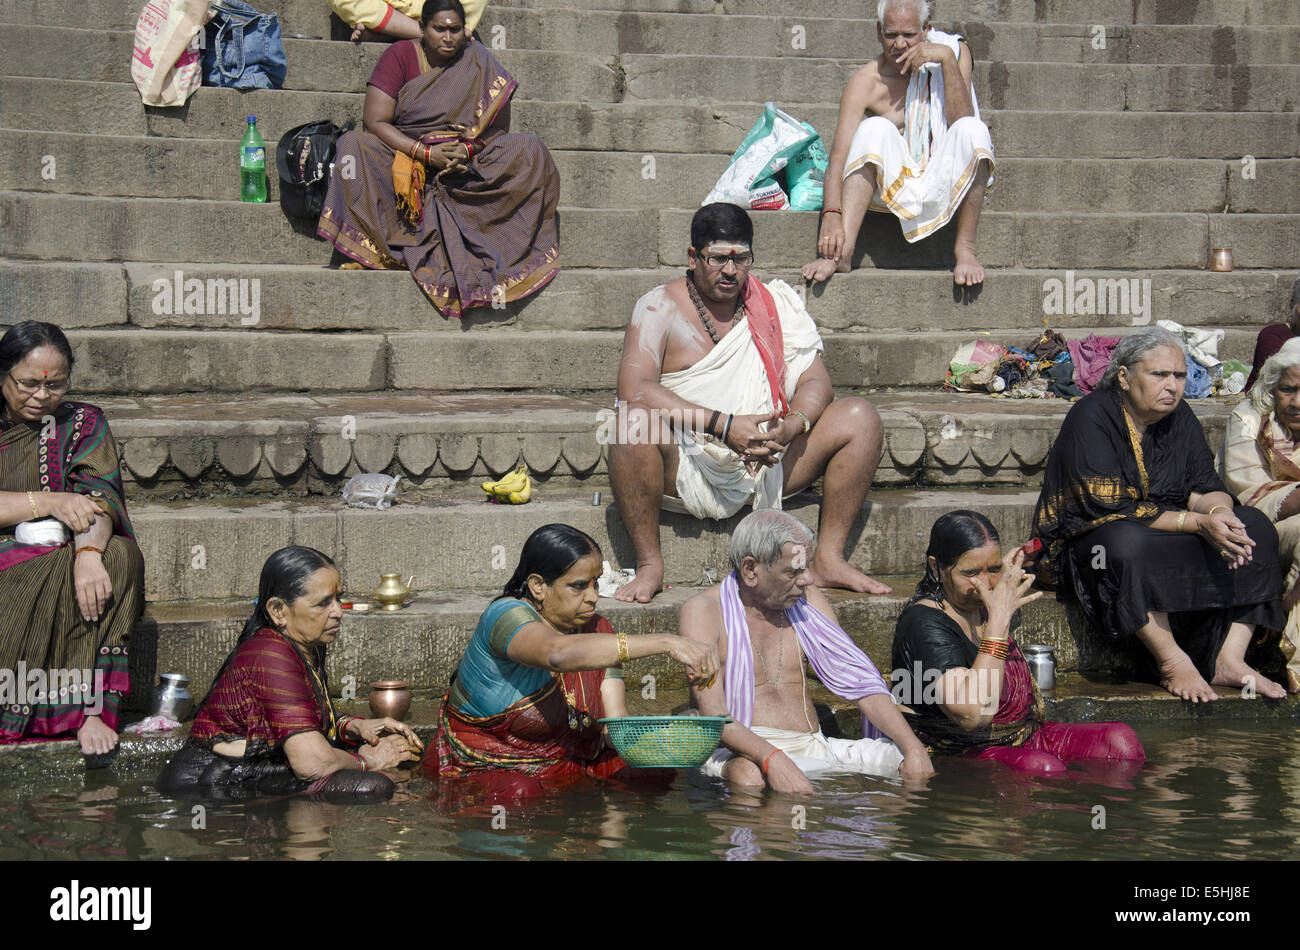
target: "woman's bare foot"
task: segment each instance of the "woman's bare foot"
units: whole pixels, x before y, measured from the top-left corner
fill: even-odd
[[[963,286],[972,286],[982,284],[985,277],[985,271],[976,256],[974,246],[965,242],[957,242],[954,249],[956,265],[953,272],[953,280],[955,284]]]
[[[638,565],[633,580],[617,589],[614,594],[615,599],[624,602],[648,603],[655,595],[662,590],[664,569],[661,561]]]
[[[848,272],[848,265],[842,266],[833,258],[818,257],[819,258],[803,266],[802,273],[805,279],[812,282],[821,282],[826,280],[833,274],[837,272]]]
[[[878,595],[891,593],[893,588],[872,578],[842,559],[834,559],[829,556],[823,558],[819,550],[808,572],[812,576],[814,587],[844,589],[858,592]]]
[[[100,755],[108,752],[118,744],[119,738],[116,732],[103,723],[102,719],[97,716],[87,716],[76,734],[84,755]]]
[[[1214,685],[1231,687],[1250,688],[1256,693],[1267,698],[1280,699],[1285,698],[1287,691],[1283,686],[1261,675],[1242,660],[1226,661],[1221,657],[1216,661],[1215,674],[1213,680]]]
[[[1199,673],[1189,657],[1180,651],[1180,656],[1161,664],[1159,672],[1161,685],[1174,695],[1194,703],[1215,701],[1219,699],[1218,695]]]

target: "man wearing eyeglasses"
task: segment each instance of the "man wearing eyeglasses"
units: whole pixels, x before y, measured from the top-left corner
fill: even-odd
[[[881,454],[882,426],[876,410],[863,398],[834,400],[830,379],[820,357],[824,344],[799,297],[781,280],[765,284],[751,275],[753,227],[748,214],[737,206],[719,203],[702,207],[692,219],[687,275],[650,291],[638,301],[626,331],[618,378],[617,430],[609,445],[610,476],[618,509],[636,550],[636,578],[616,592],[617,599],[646,603],[663,587],[664,567],[659,538],[659,507],[686,512],[698,518],[726,519],[749,503],[755,508],[781,508],[783,497],[799,492],[824,475],[819,544],[810,572],[814,585],[881,594],[891,589],[850,565],[844,557],[850,527],[860,511]]]

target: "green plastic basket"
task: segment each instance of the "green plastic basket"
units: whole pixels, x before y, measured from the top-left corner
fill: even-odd
[[[688,768],[702,766],[718,747],[725,724],[732,721],[729,717],[705,716],[630,716],[617,718],[604,718],[599,721],[607,727],[612,744],[630,766],[645,768]]]

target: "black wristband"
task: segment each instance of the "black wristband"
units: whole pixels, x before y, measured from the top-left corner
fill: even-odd
[[[705,431],[709,436],[715,436],[715,427],[717,422],[721,415],[720,411],[714,410],[710,418]]]

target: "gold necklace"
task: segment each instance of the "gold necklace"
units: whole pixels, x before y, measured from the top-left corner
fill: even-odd
[[[579,674],[578,687],[582,692],[582,703],[584,708],[579,709],[575,693],[571,692],[566,684],[564,673],[556,673],[557,677],[568,708],[568,725],[571,730],[586,729],[590,728],[593,722],[588,710],[584,687]]]
[[[770,670],[765,658],[753,642],[751,637],[751,648],[755,654],[762,663],[764,667],[765,682],[759,685],[776,685],[777,680],[771,679]],[[784,637],[782,631],[778,628],[778,640],[779,644],[778,657],[778,677],[783,665]]]

